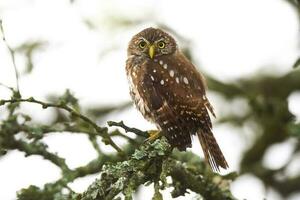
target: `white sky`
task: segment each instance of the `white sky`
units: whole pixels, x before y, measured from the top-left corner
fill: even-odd
[[[236,0],[218,1],[214,0],[188,1],[169,1],[165,0],[129,1],[115,0],[111,1],[79,0],[71,7],[67,1],[57,0],[1,0],[0,5],[0,18],[2,18],[8,43],[13,47],[29,40],[46,40],[47,44],[40,53],[35,54],[34,59],[35,68],[32,74],[22,77],[20,81],[21,91],[24,97],[33,96],[43,100],[47,94],[62,94],[68,87],[79,98],[82,105],[87,106],[102,104],[116,104],[130,100],[125,72],[126,47],[131,36],[142,29],[152,25],[156,22],[164,23],[185,37],[192,41],[193,53],[197,63],[201,63],[200,69],[222,80],[230,80],[240,77],[246,77],[258,71],[262,73],[283,73],[290,70],[293,63],[299,55],[299,27],[296,15],[291,7],[282,0]],[[31,184],[41,186],[50,181],[55,181],[60,175],[58,168],[37,156],[25,158],[23,153],[14,151],[0,160],[0,199],[14,199],[16,191]],[[67,162],[72,168],[85,164],[96,156],[91,146],[83,135],[55,134],[44,139],[52,151],[67,158]],[[240,129],[223,125],[214,127],[215,134],[230,164],[230,171],[238,170],[239,158],[243,150],[247,148],[253,136],[252,132],[246,128]],[[261,182],[254,177],[246,175],[234,182],[232,189],[233,194],[240,199],[281,199],[273,190],[266,192]],[[1,40],[0,45],[0,82],[10,86],[15,86],[15,82],[12,64],[6,47]],[[123,119],[129,125],[143,129],[155,127],[143,119],[141,115],[133,108],[116,116],[111,114],[108,119],[117,121]],[[128,28],[109,24],[109,19],[123,18],[121,16],[135,20],[146,18],[149,22],[136,27]],[[275,161],[283,166],[292,148],[292,141],[279,147],[274,147],[271,152],[282,152],[277,160],[266,158],[266,166]],[[37,121],[44,122],[51,116],[51,111],[41,110],[39,106],[24,105],[22,109],[32,114]],[[70,186],[77,191],[82,191],[98,176],[92,176],[74,182]],[[234,108],[227,110],[221,108],[221,99],[216,95],[210,94],[210,99],[215,106],[218,116],[223,112],[236,112]],[[296,94],[290,97],[290,108],[300,117],[299,102],[300,96]],[[83,23],[83,19],[88,19],[98,26],[97,30],[91,30]],[[17,56],[17,65],[20,72],[24,69],[22,57]],[[0,87],[0,98],[9,98],[9,94],[4,88]],[[192,150],[202,155],[199,143],[195,140]],[[103,52],[107,51],[112,47],[117,50],[107,52],[106,56],[100,57]],[[243,107],[247,107],[243,101],[238,103]],[[166,191],[166,200],[171,196]],[[94,91],[100,91],[97,96]],[[148,194],[151,190],[145,189]],[[291,198],[295,200],[300,196]],[[150,193],[147,197],[152,198]]]

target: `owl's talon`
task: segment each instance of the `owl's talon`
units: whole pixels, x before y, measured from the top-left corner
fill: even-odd
[[[148,141],[153,141],[160,137],[161,136],[161,132],[158,130],[150,130],[149,132],[148,130],[149,137],[145,140]]]

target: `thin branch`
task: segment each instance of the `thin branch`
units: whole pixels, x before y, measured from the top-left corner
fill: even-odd
[[[91,142],[94,148],[98,153],[100,155],[102,154],[101,150],[98,145],[96,141],[96,136],[98,136],[94,129],[90,131],[91,130],[84,129],[80,127],[74,126],[65,126],[65,123],[63,127],[58,127],[54,124],[48,126],[48,125],[29,126],[25,124],[23,124],[18,127],[19,130],[24,132],[30,134],[30,137],[39,138],[42,136],[40,135],[33,135],[32,132],[34,132],[34,129],[38,129],[43,135],[56,133],[60,133],[64,132],[65,133],[86,134]],[[112,137],[118,136],[123,138],[127,140],[132,144],[136,146],[137,146],[141,143],[139,141],[128,136],[124,134],[117,129],[110,132],[109,131],[109,136]]]
[[[39,143],[34,142],[30,143],[27,143],[21,140],[14,140],[11,145],[10,148],[15,148],[23,152],[25,152],[26,156],[33,155],[39,155],[55,164],[65,172],[66,171],[71,171],[65,162],[65,159],[64,159],[60,157],[56,154],[48,152],[46,149],[47,148],[45,145],[45,144],[39,142]]]
[[[134,139],[122,133],[117,129],[115,130],[111,132],[110,131],[110,136],[112,137],[117,136],[121,137],[129,141],[130,143],[136,145],[137,147],[140,143]]]
[[[5,104],[10,103],[25,102],[38,104],[42,105],[42,108],[45,109],[49,107],[59,108],[69,112],[72,115],[77,117],[81,119],[92,126],[96,131],[98,134],[102,136],[105,143],[110,145],[121,154],[124,156],[125,156],[124,152],[118,147],[110,137],[107,131],[107,128],[104,128],[100,127],[90,119],[87,117],[81,114],[67,105],[63,104],[46,103],[38,100],[36,100],[32,97],[25,99],[16,99],[4,100],[0,100],[0,106]]]
[[[89,139],[93,147],[97,153],[99,157],[102,153],[102,152],[97,142],[97,139],[95,135],[89,135]]]
[[[13,92],[15,90],[13,88],[2,83],[0,83],[0,86],[5,88]]]
[[[149,137],[149,136],[148,132],[139,130],[139,129],[129,127],[124,124],[123,121],[117,122],[111,121],[109,121],[107,122],[108,126],[112,127],[110,126],[115,126],[123,128],[125,131],[126,132],[131,132],[136,134],[137,135],[144,137]]]
[[[2,33],[2,38],[6,46],[9,51],[12,61],[14,69],[16,81],[16,89],[18,93],[20,93],[19,86],[19,74],[16,66],[15,57],[15,52],[8,44],[6,40],[6,39],[2,23],[2,20],[0,20],[0,29]]]

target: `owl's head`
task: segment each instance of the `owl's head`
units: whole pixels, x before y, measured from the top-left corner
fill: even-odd
[[[130,42],[128,48],[128,56],[133,55],[143,56],[148,57],[152,59],[159,56],[171,54],[175,52],[177,47],[175,40],[168,34],[165,32],[159,29],[153,28],[148,28],[143,30],[134,36],[133,37]]]

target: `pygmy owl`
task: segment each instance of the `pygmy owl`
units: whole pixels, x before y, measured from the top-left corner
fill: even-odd
[[[213,108],[206,96],[206,87],[204,78],[178,48],[174,38],[160,29],[148,28],[133,36],[128,47],[128,57],[126,63],[126,71],[130,86],[130,94],[135,104],[138,109],[146,119],[154,123],[173,147],[177,147],[180,151],[184,151],[187,147],[191,147],[191,136],[197,134],[204,153],[206,160],[213,170],[219,171],[219,167],[226,169],[228,165],[212,133],[212,125],[208,111],[215,117]]]

